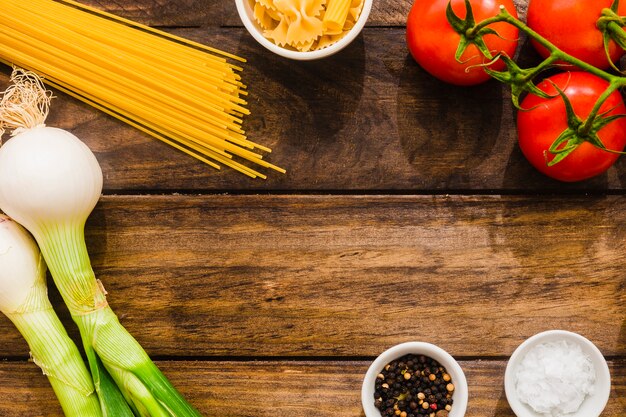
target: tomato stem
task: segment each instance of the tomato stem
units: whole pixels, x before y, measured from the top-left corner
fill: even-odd
[[[514,26],[525,33],[531,38],[540,44],[550,52],[550,56],[546,58],[551,64],[557,61],[565,62],[593,74],[610,82],[621,77],[611,74],[566,53],[550,42],[528,26],[523,22],[512,15],[502,6],[499,14],[476,24],[477,25],[467,31],[473,36],[487,26],[499,22],[505,22]],[[542,69],[548,68],[541,63]]]
[[[619,16],[617,12],[619,5],[619,0],[615,0],[610,8],[605,8],[601,10],[601,15],[596,24],[597,28],[604,34],[607,34],[609,38],[615,41],[622,49],[626,49],[626,34],[623,29],[626,24],[626,19]]]
[[[601,106],[608,98],[612,93],[622,87],[626,86],[626,79],[618,79],[611,82],[605,91],[599,96],[594,105],[587,118],[579,128],[578,132],[581,137],[585,137],[589,135],[594,125],[596,118]]]
[[[561,160],[583,141],[587,141],[600,148],[609,151],[598,138],[597,131],[617,118],[626,116],[622,115],[605,117],[599,113],[604,102],[617,90],[626,86],[626,77],[607,72],[566,53],[507,11],[504,6],[500,6],[500,13],[475,24],[470,3],[466,0],[466,16],[470,17],[464,21],[452,13],[450,2],[448,6],[448,17],[451,24],[463,38],[456,55],[461,56],[463,50],[470,43],[485,45],[483,38],[484,34],[497,34],[488,26],[502,21],[517,28],[546,49],[550,54],[535,67],[522,69],[509,57],[495,57],[504,60],[507,71],[495,71],[484,68],[492,77],[511,86],[513,102],[518,109],[519,97],[522,93],[547,94],[536,87],[533,82],[534,78],[547,69],[554,68],[558,62],[569,64],[607,81],[610,86],[599,96],[587,118],[583,121],[577,118],[566,95],[559,89],[559,95],[570,110],[571,116],[568,120],[568,128],[557,139],[549,151],[554,154],[560,154],[551,163],[556,163]],[[623,29],[626,24],[626,19],[619,17],[616,12],[620,0],[615,0],[610,9],[605,8],[597,24],[599,29],[605,33],[605,39],[611,38],[626,50],[626,33]],[[487,58],[492,59],[491,53],[485,54],[483,48],[479,48]],[[565,140],[568,144],[567,148],[560,148]],[[572,141],[572,135],[578,139]]]

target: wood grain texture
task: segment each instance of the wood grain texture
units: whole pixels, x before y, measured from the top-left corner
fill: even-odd
[[[626,351],[626,277],[623,272],[626,237],[626,198],[617,196],[568,198],[479,196],[423,197],[399,196],[174,196],[118,197],[105,196],[87,225],[87,240],[96,273],[110,293],[109,301],[121,320],[152,356],[283,356],[306,357],[333,356],[372,356],[391,344],[416,339],[438,343],[457,356],[508,356],[522,340],[543,330],[560,328],[579,332],[595,342],[606,355],[623,355]],[[8,321],[0,318],[1,357],[24,357],[27,348]]]
[[[82,0],[83,3],[131,19],[147,24],[157,26],[181,27],[183,26],[192,27],[243,26],[238,16],[234,0],[136,0],[132,1],[106,0]],[[413,0],[375,0],[368,21],[368,26],[395,26],[404,27],[406,23],[406,18],[413,3]],[[521,18],[525,18],[528,0],[513,0]]]
[[[80,2],[87,5],[143,24],[160,27],[218,27],[227,23],[224,19],[226,12],[229,16],[233,9],[236,13],[234,0],[137,0],[131,1],[109,0],[80,0]]]
[[[364,416],[361,405],[360,390],[363,376],[370,363],[365,361],[346,361],[316,362],[312,361],[274,362],[259,361],[249,362],[195,362],[156,362],[175,385],[204,415],[217,417],[234,415],[250,417],[278,416],[311,417]],[[0,363],[0,398],[11,400],[0,402],[0,414],[4,417],[62,417],[62,413],[46,380],[32,363]],[[506,361],[460,361],[469,383],[470,395],[466,417],[515,417],[506,400],[503,385],[503,377],[506,365]],[[612,379],[611,397],[601,417],[623,417],[626,412],[626,361],[608,361]]]
[[[235,53],[249,59],[242,76],[250,89],[249,107],[253,114],[244,121],[250,139],[275,149],[268,160],[287,169],[286,175],[271,172],[269,181],[253,181],[227,168],[219,172],[63,94],[57,94],[48,123],[71,131],[85,141],[95,153],[103,168],[106,192],[149,191],[160,192],[222,190],[264,191],[341,190],[361,191],[390,190],[430,192],[480,190],[502,190],[514,192],[566,192],[623,190],[626,182],[626,163],[623,158],[606,174],[583,183],[567,184],[554,181],[540,174],[527,163],[516,144],[515,113],[509,102],[508,90],[495,82],[472,88],[460,88],[441,83],[426,73],[410,58],[405,45],[403,28],[369,28],[348,48],[332,58],[314,62],[293,62],[278,57],[262,49],[243,28],[223,29],[208,27],[197,29],[172,29],[176,34]],[[97,1],[97,6],[133,17],[133,11],[157,16],[184,15],[183,10],[190,10],[193,17],[203,15],[198,10],[234,9],[233,4],[222,2],[111,2]],[[405,7],[408,2],[379,1],[376,7],[390,10]],[[527,46],[520,54],[522,61],[532,61],[534,54]],[[0,82],[6,85],[9,69],[4,67]],[[525,2],[518,2],[518,8],[523,11]]]
[[[281,59],[263,49],[241,28],[208,31],[196,29],[175,30],[176,34],[214,45],[248,58],[243,76],[250,89],[249,107],[253,114],[244,122],[250,139],[275,149],[266,159],[289,170],[286,175],[272,172],[268,181],[252,180],[228,168],[217,171],[148,136],[62,94],[54,101],[48,124],[70,130],[86,142],[95,153],[104,171],[106,192],[237,191],[370,191],[383,190],[416,192],[491,192],[498,189],[507,192],[588,192],[623,191],[626,180],[626,159],[622,158],[605,174],[585,182],[568,184],[549,179],[530,166],[517,146],[514,112],[508,98],[508,91],[494,81],[473,88],[459,88],[441,83],[423,71],[408,55],[400,29],[369,29],[342,53],[323,61],[297,62]],[[0,84],[6,85],[9,68],[3,67]]]
[[[405,20],[413,0],[375,0],[368,26],[352,45],[333,57],[316,63],[282,60],[259,46],[241,25],[233,0],[81,0],[85,3],[245,57],[243,80],[250,88],[249,107],[253,114],[244,123],[250,139],[275,149],[266,159],[289,170],[286,175],[271,173],[268,181],[253,181],[228,169],[218,172],[57,91],[48,124],[72,131],[93,150],[103,169],[105,194],[87,223],[87,240],[95,271],[109,292],[109,301],[123,323],[188,399],[206,416],[364,417],[359,398],[362,378],[371,360],[384,349],[402,341],[421,340],[438,344],[459,358],[468,378],[471,399],[466,417],[513,417],[502,388],[507,356],[526,338],[541,331],[558,328],[577,332],[592,340],[609,360],[613,390],[603,417],[626,416],[626,230],[626,159],[622,158],[607,174],[580,184],[562,184],[534,172],[516,146],[515,117],[507,89],[494,82],[471,88],[450,87],[430,77],[411,59],[405,45]],[[0,315],[0,408],[1,417],[63,417],[58,403],[41,372],[28,359],[28,347],[7,319]],[[79,337],[54,287],[49,296],[73,338]],[[536,56],[525,43],[518,55],[523,64],[535,62]],[[0,66],[0,86],[7,85],[9,68]],[[515,0],[523,18],[528,0]]]

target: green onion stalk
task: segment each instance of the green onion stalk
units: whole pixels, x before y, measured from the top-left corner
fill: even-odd
[[[14,324],[28,343],[32,361],[39,366],[47,377],[59,401],[66,417],[102,417],[99,401],[89,372],[78,349],[67,333],[52,307],[47,295],[46,276],[46,265],[35,242],[25,229],[4,215],[0,215],[0,309]]]
[[[140,345],[121,324],[109,305],[103,285],[96,278],[91,265],[84,237],[85,222],[100,198],[103,180],[101,169],[92,151],[75,136],[68,131],[45,126],[45,120],[49,110],[50,95],[37,75],[16,68],[12,75],[12,84],[4,94],[0,106],[0,127],[13,129],[14,136],[0,148],[0,209],[30,231],[37,242],[55,283],[75,322],[78,326],[94,382],[102,401],[104,414],[111,417],[140,416],[175,417],[200,416],[199,412],[184,399],[152,361]]]
[[[603,114],[600,110],[603,104],[612,93],[626,86],[626,76],[620,73],[611,73],[598,68],[564,52],[513,15],[501,6],[499,14],[476,23],[472,11],[470,0],[465,0],[466,18],[461,18],[455,14],[449,2],[446,13],[448,22],[461,38],[456,55],[458,62],[468,46],[474,44],[490,63],[500,58],[506,65],[506,71],[496,71],[485,66],[484,70],[493,78],[510,86],[512,101],[515,107],[520,110],[519,100],[522,94],[531,93],[544,98],[553,98],[536,86],[534,80],[541,74],[550,69],[558,68],[565,63],[603,79],[609,83],[608,87],[598,98],[586,119],[579,125],[568,126],[576,135],[575,142],[580,143],[586,141],[607,152],[622,153],[605,147],[597,134],[597,127],[610,123],[616,117]],[[544,47],[550,54],[535,67],[522,68],[510,57],[503,55],[493,56],[482,37],[486,34],[498,34],[488,27],[496,22],[505,22],[514,26]],[[611,60],[609,53],[609,42],[613,41],[626,50],[626,37],[622,28],[626,26],[626,18],[617,15],[619,0],[614,0],[611,7],[602,10],[597,26],[603,33],[605,51],[612,68],[617,69]],[[557,163],[577,147],[569,147],[564,151],[559,149],[557,140],[548,151],[560,155],[549,164]],[[556,85],[554,86],[569,110],[571,107],[569,100]],[[568,116],[568,124],[572,124],[575,118]]]

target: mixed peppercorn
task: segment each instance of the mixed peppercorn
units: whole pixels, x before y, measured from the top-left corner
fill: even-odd
[[[447,417],[452,407],[454,386],[450,376],[442,366],[435,359],[422,355],[409,354],[388,363],[378,375],[376,379],[374,397],[375,405],[380,411],[382,417]]]

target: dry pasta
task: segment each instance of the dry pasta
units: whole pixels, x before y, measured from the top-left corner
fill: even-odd
[[[250,0],[253,6],[254,18],[263,30],[264,36],[280,46],[301,51],[311,51],[325,48],[335,43],[345,36],[349,30],[353,28],[361,12],[363,5],[363,0]]]
[[[218,169],[225,164],[251,177],[267,178],[264,174],[242,163],[247,160],[263,167],[285,173],[283,169],[265,161],[261,152],[271,152],[268,148],[248,140],[242,126],[243,116],[249,114],[244,97],[248,94],[239,74],[242,69],[231,61],[246,61],[234,55],[168,34],[69,0],[0,0],[0,61],[36,72],[50,85],[101,110]],[[264,5],[271,6],[273,0],[262,0]],[[268,19],[279,16],[268,12]]]
[[[351,0],[327,0],[327,5],[323,20],[325,33],[329,35],[340,35],[347,19],[351,4]]]

